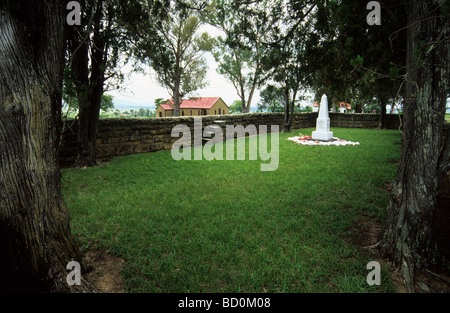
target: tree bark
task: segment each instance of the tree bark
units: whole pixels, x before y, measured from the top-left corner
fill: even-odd
[[[176,79],[175,85],[174,85],[175,87],[173,91],[174,109],[174,115],[172,116],[179,116],[181,115],[180,110],[181,102],[182,100],[180,96],[180,79]],[[180,75],[181,77],[181,74]]]
[[[438,186],[442,170],[449,162],[448,156],[443,158],[442,154],[450,148],[444,138],[444,117],[447,97],[449,93],[449,30],[448,17],[444,16],[443,9],[437,0],[411,0],[408,5],[407,76],[404,110],[404,131],[402,141],[402,153],[398,172],[392,189],[386,222],[379,247],[385,256],[389,257],[396,265],[401,266],[408,291],[415,291],[415,271],[419,268],[423,268],[437,265],[442,259],[437,248],[433,226]]]
[[[0,161],[0,290],[4,292],[47,292],[92,291],[88,282],[80,286],[69,286],[66,281],[67,272],[66,267],[68,262],[75,260],[82,264],[82,256],[70,229],[68,212],[61,194],[58,144],[61,115],[61,101],[62,79],[64,64],[64,36],[65,4],[56,0],[21,2],[21,6],[15,6],[12,0],[0,3]]]
[[[98,165],[96,150],[96,142],[101,102],[104,91],[105,73],[106,63],[107,59],[108,35],[102,32],[103,1],[101,0],[96,2],[95,12],[92,18],[92,25],[83,25],[71,28],[70,37],[70,49],[72,57],[72,65],[79,104],[78,135],[78,140],[77,159],[74,166],[79,168],[90,167]],[[89,50],[91,53],[89,59]]]
[[[386,100],[384,99],[380,99],[381,101],[381,105],[380,109],[381,109],[379,125],[378,128],[381,129],[386,129]]]
[[[284,94],[285,100],[285,112],[284,116],[283,133],[287,133],[291,131],[292,122],[294,117],[295,102],[297,91],[298,90],[293,90],[293,97],[294,98],[290,99],[290,90],[285,87],[284,86],[285,90]]]
[[[87,167],[95,165],[91,162],[95,147],[92,146],[89,140],[89,124],[91,91],[89,80],[89,59],[88,55],[89,51],[89,47],[87,43],[82,41],[83,39],[75,40],[72,63],[79,106],[78,108],[79,112],[78,117],[78,136],[77,159],[74,166],[81,167]]]
[[[103,0],[99,0],[97,3],[97,9],[93,21],[94,25],[93,38],[93,43],[91,51],[91,65],[90,88],[88,124],[88,144],[91,148],[90,155],[86,158],[85,163],[91,166],[98,165],[96,149],[96,143],[98,128],[98,124],[102,99],[104,92],[105,72],[107,57],[108,45],[107,40],[108,34],[102,33]]]
[[[89,79],[89,44],[90,36],[86,35],[87,19],[82,19],[82,25],[77,26],[73,26],[68,29],[68,46],[71,58],[70,62],[77,94],[78,102],[78,135],[77,158],[74,166],[83,167],[93,166],[90,161],[95,149],[89,142],[89,112],[91,91]],[[82,9],[86,9],[86,2],[82,0],[81,5]]]

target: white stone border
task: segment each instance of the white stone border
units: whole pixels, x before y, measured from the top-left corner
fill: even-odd
[[[353,142],[337,138],[338,137],[332,137],[334,138],[330,141],[322,141],[311,139],[311,137],[307,136],[294,136],[287,139],[295,142],[302,145],[315,146],[346,146],[350,145],[354,146],[356,145],[360,145],[360,143],[358,142]]]

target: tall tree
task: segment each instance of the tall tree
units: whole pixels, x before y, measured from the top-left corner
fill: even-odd
[[[293,118],[295,105],[300,89],[306,89],[308,85],[308,81],[307,78],[309,74],[306,70],[305,57],[305,48],[304,41],[305,35],[300,35],[308,29],[306,21],[303,26],[298,28],[294,31],[292,36],[288,36],[279,47],[275,45],[276,51],[272,54],[274,67],[273,72],[273,80],[277,82],[284,97],[284,117],[283,132],[290,132]]]
[[[366,9],[367,1],[343,0],[339,2],[335,1],[319,2],[314,13],[314,26],[306,39],[306,50],[305,59],[312,74],[310,84],[318,93],[326,92],[329,96],[332,107],[336,107],[337,101],[353,102],[356,113],[361,113],[365,103],[370,102],[376,97],[381,105],[382,111],[381,127],[383,127],[384,115],[386,104],[393,101],[399,94],[400,85],[398,78],[400,74],[404,73],[406,49],[404,32],[395,32],[406,25],[404,12],[406,8],[404,1],[393,0],[382,4],[382,25],[372,26],[368,25],[365,17],[370,12]]]
[[[121,77],[116,69],[119,59],[120,52],[125,50],[125,41],[120,23],[121,9],[125,1],[118,5],[109,0],[81,0],[83,16],[81,20],[81,25],[69,28],[68,61],[68,67],[67,84],[74,84],[78,101],[79,116],[78,123],[78,155],[75,165],[79,167],[93,166],[97,165],[95,144],[96,140],[99,116],[103,96],[107,81],[114,77]]]
[[[91,290],[88,284],[69,286],[66,280],[68,262],[74,260],[82,263],[82,256],[69,228],[69,215],[61,194],[58,144],[61,115],[61,96],[64,56],[65,3],[57,0],[31,0],[29,1],[1,1],[0,6],[0,204],[0,290],[9,292],[13,291],[40,292],[64,292],[74,290]]]
[[[447,99],[450,93],[450,30],[449,17],[450,7],[448,2],[435,0],[409,0],[408,4],[407,47],[407,65],[406,90],[405,94],[401,161],[392,190],[387,219],[380,246],[382,252],[401,268],[409,290],[414,291],[416,269],[438,265],[442,258],[437,245],[434,223],[436,208],[436,196],[440,179],[450,168],[450,136],[444,137],[445,110]]]
[[[382,4],[382,21],[381,25],[361,27],[365,24],[357,17],[363,14],[364,2],[350,1],[346,4],[352,12],[340,27],[340,41],[346,43],[346,50],[351,52],[355,56],[350,62],[356,68],[350,72],[358,83],[357,87],[360,94],[357,98],[362,98],[367,103],[376,98],[381,116],[379,128],[385,128],[386,105],[393,104],[400,99],[403,92],[400,78],[405,73],[406,55],[406,32],[400,30],[406,26],[406,15],[401,13],[406,11],[406,1],[393,0]]]
[[[265,59],[267,51],[267,45],[264,44],[263,40],[268,32],[272,32],[275,27],[274,21],[270,19],[271,16],[269,8],[276,3],[272,1],[234,1],[223,0],[211,2],[205,17],[209,24],[214,26],[223,32],[224,36],[218,36],[212,51],[215,59],[219,65],[217,71],[228,79],[233,85],[241,101],[243,113],[248,113],[250,109],[255,92],[265,83],[269,75],[269,73]]]
[[[203,56],[205,52],[210,50],[212,42],[208,34],[198,32],[202,23],[197,15],[197,11],[182,2],[176,2],[165,6],[166,16],[162,17],[159,22],[153,23],[153,29],[143,29],[143,25],[155,19],[147,5],[142,6],[145,12],[149,12],[147,18],[142,22],[140,27],[135,25],[134,36],[135,54],[143,63],[148,63],[157,74],[157,78],[161,85],[167,87],[174,101],[174,116],[180,116],[180,104],[185,97],[197,90],[207,86],[206,77],[207,69],[206,60]],[[135,31],[139,27],[139,32]]]

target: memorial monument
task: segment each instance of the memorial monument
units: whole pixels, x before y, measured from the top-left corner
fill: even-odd
[[[330,131],[330,122],[328,106],[328,99],[325,93],[322,97],[319,110],[319,114],[316,123],[316,131],[313,131],[311,136],[313,140],[328,141],[333,139],[333,132]]]

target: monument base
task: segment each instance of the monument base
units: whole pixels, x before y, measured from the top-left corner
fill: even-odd
[[[331,140],[333,137],[333,132],[329,132],[313,131],[312,134],[312,139],[316,140],[327,141]]]

